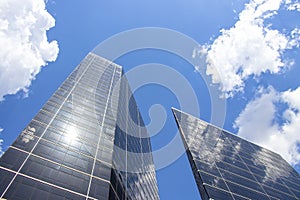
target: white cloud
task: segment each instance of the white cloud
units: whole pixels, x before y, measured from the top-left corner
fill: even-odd
[[[269,25],[265,25],[265,19],[275,16],[281,5],[283,0],[250,0],[243,11],[239,15],[239,19],[231,29],[227,30],[221,30],[221,34],[212,44],[207,46],[206,55],[207,68],[206,73],[212,77],[212,82],[220,85],[220,89],[224,94],[225,97],[232,97],[236,92],[243,91],[244,87],[244,81],[251,76],[257,77],[266,72],[277,73],[281,71],[286,65],[285,61],[282,59],[282,55],[285,50],[299,45],[300,38],[298,29],[293,30],[290,37],[274,29],[271,29]]]
[[[21,90],[26,92],[32,81],[39,72],[42,66],[46,66],[47,62],[55,61],[57,57],[59,49],[56,41],[48,42],[46,32],[48,30],[55,25],[55,19],[49,14],[45,8],[45,4],[44,0],[2,0],[0,3],[0,44],[1,48],[0,55],[0,101],[3,100],[4,95],[9,94],[14,94]]]
[[[293,0],[287,0],[285,1],[286,7],[287,9],[292,11],[295,10],[300,12],[300,4],[299,0],[291,1]]]
[[[292,30],[291,33],[290,41],[289,43],[291,47],[289,48],[296,47],[298,48],[300,45],[300,29],[296,28]]]
[[[249,102],[245,109],[241,112],[239,116],[235,121],[235,126],[238,127],[238,135],[255,143],[278,153],[290,163],[293,165],[300,165],[300,151],[299,146],[300,140],[300,136],[299,132],[300,128],[300,103],[299,99],[300,93],[300,87],[294,90],[290,90],[283,92],[277,92],[271,87],[267,89],[260,89],[257,97],[253,101]],[[287,108],[283,110],[283,113],[281,117],[281,123],[275,120],[278,114],[278,109],[275,104],[282,103],[287,104]]]

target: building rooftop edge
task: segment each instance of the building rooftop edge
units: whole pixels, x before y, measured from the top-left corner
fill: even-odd
[[[233,133],[229,131],[224,129],[224,128],[219,127],[213,124],[211,124],[211,123],[199,118],[200,117],[196,117],[191,114],[185,112],[174,107],[171,107],[172,111],[175,110],[176,110],[182,113],[186,114],[206,123],[209,125],[218,129],[220,129],[228,133],[229,134],[233,135],[233,136],[246,141],[254,145],[267,150],[270,151],[279,156],[283,159],[285,160],[279,153],[275,152],[274,151],[267,148],[261,146],[250,141],[249,140],[239,136],[238,135]]]
[[[124,68],[120,65],[116,63],[115,62],[108,59],[104,57],[99,55],[99,54],[94,53],[96,52],[89,52],[88,55],[91,55],[98,58],[105,60],[105,61],[115,65],[116,66],[122,69]]]

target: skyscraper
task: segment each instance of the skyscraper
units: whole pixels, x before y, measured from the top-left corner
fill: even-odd
[[[176,109],[172,109],[185,146],[188,158],[201,196],[203,200],[215,200],[224,199],[228,200],[232,199],[239,200],[247,199],[264,200],[273,200],[277,199],[284,200],[293,200],[300,199],[300,176],[281,156],[275,153],[236,136],[197,118]]]
[[[125,76],[123,76],[122,67],[95,54],[89,53],[51,97],[0,159],[0,199],[110,199],[159,199],[150,142],[141,116]]]

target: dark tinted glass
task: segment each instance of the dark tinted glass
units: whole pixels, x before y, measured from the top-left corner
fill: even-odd
[[[40,110],[28,125],[21,133],[13,144],[0,159],[0,198],[4,195],[5,199],[53,199],[57,200],[64,199],[146,199],[159,199],[152,156],[150,143],[146,129],[143,129],[143,122],[125,75],[121,81],[122,71],[121,67],[93,53],[89,53]],[[126,155],[126,152],[132,152],[139,156]],[[123,150],[116,152],[115,146]],[[141,156],[142,151],[148,154]],[[14,172],[19,173],[16,177]]]
[[[188,149],[189,160],[193,170],[198,187],[202,197],[204,198],[208,195],[210,198],[217,199],[285,199],[300,199],[300,176],[281,156],[269,150],[265,149],[225,131],[199,119],[175,109],[172,109],[183,140],[184,144]],[[195,175],[195,171],[199,172],[200,176]]]

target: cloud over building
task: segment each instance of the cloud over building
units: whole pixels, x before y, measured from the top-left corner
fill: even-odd
[[[299,100],[300,92],[300,87],[294,90],[289,90],[282,92],[277,92],[271,86],[267,89],[260,89],[257,94],[256,98],[248,103],[246,107],[235,121],[235,126],[238,127],[238,135],[262,146],[278,153],[286,160],[293,165],[300,165],[300,153],[299,149],[300,137],[299,131],[300,127],[300,104]],[[280,120],[275,120],[278,116]],[[279,104],[284,106],[275,106]]]

